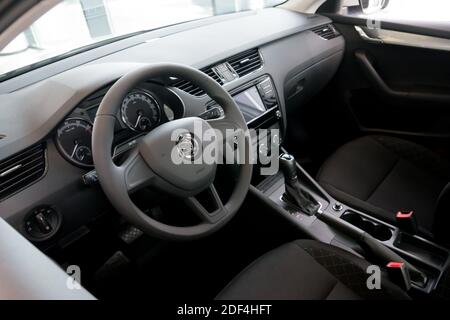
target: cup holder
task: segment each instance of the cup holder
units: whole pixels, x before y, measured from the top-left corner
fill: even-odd
[[[377,239],[381,241],[387,241],[391,239],[393,234],[392,230],[389,228],[383,225],[377,225],[374,230],[372,236]]]
[[[374,223],[370,221],[366,220],[363,220],[362,226],[361,229],[372,235],[378,226]]]
[[[392,230],[387,226],[370,220],[362,217],[362,216],[354,212],[346,212],[342,217],[342,219],[357,227],[366,232],[375,238],[381,241],[387,241],[391,239],[393,234]]]
[[[362,228],[364,221],[361,216],[355,213],[352,213],[348,212],[343,215],[342,218],[343,219],[353,225],[362,229]]]

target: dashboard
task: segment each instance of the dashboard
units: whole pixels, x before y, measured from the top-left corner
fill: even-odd
[[[44,249],[58,243],[69,241],[84,230],[89,223],[112,209],[98,184],[86,183],[86,176],[96,172],[92,160],[91,134],[96,112],[103,97],[114,82],[129,71],[150,63],[161,62],[183,63],[201,70],[218,82],[234,97],[250,127],[257,128],[279,128],[282,134],[288,123],[285,110],[299,107],[323,88],[333,76],[341,62],[345,47],[344,38],[333,28],[331,19],[318,15],[307,15],[283,9],[270,8],[254,12],[246,12],[208,18],[159,29],[87,51],[0,83],[0,99],[3,111],[0,115],[0,216],[25,236]],[[117,114],[112,155],[117,157],[134,146],[139,138],[165,122],[191,116],[216,116],[217,106],[211,98],[191,84],[178,79],[149,79],[129,92],[124,98]],[[36,223],[35,216],[45,217],[48,227]],[[47,227],[53,231],[42,238],[39,231]]]

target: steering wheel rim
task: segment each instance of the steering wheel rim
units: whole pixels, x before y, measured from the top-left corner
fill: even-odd
[[[100,104],[94,123],[92,143],[93,147],[93,159],[101,187],[117,211],[131,223],[148,235],[171,240],[191,240],[211,234],[225,225],[239,209],[245,198],[251,181],[252,171],[251,150],[252,146],[246,123],[238,107],[230,95],[216,81],[196,69],[185,65],[169,63],[160,63],[145,66],[132,71],[121,78],[110,88]],[[142,82],[151,78],[162,78],[167,76],[188,80],[202,89],[224,109],[224,117],[218,120],[205,121],[198,118],[184,118],[163,124],[148,133],[120,166],[115,165],[111,154],[116,117],[125,95]],[[225,203],[222,202],[213,184],[216,164],[206,164],[200,169],[182,163],[177,167],[164,160],[168,150],[166,146],[169,132],[183,127],[190,131],[199,123],[203,129],[215,128],[224,133],[225,129],[234,129],[241,133],[239,136],[240,164],[239,176],[229,200]],[[184,227],[168,225],[149,217],[134,204],[129,195],[131,191],[148,186],[182,196],[188,205],[201,219],[201,224]],[[208,188],[218,209],[210,213],[196,198],[195,195]],[[224,134],[224,142],[229,145],[234,144],[237,137]]]

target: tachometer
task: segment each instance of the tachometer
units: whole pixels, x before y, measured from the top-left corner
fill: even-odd
[[[161,110],[158,103],[155,98],[146,92],[140,90],[138,91],[133,91],[126,96],[122,104],[121,111],[121,117],[124,123],[132,130],[140,132],[146,132],[158,125],[161,119]]]
[[[92,148],[92,124],[84,119],[78,118],[67,118],[60,126],[57,130],[56,140],[58,148],[65,158],[77,165],[84,167],[93,167]]]

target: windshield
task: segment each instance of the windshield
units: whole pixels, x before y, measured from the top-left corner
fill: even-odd
[[[280,4],[284,0],[64,0],[40,18],[14,40],[0,52],[0,78],[4,79],[22,72],[28,71],[39,66],[41,62],[50,62],[64,54],[89,45],[100,44],[105,41],[119,39],[125,36],[165,26],[212,16],[242,11],[259,9]]]

